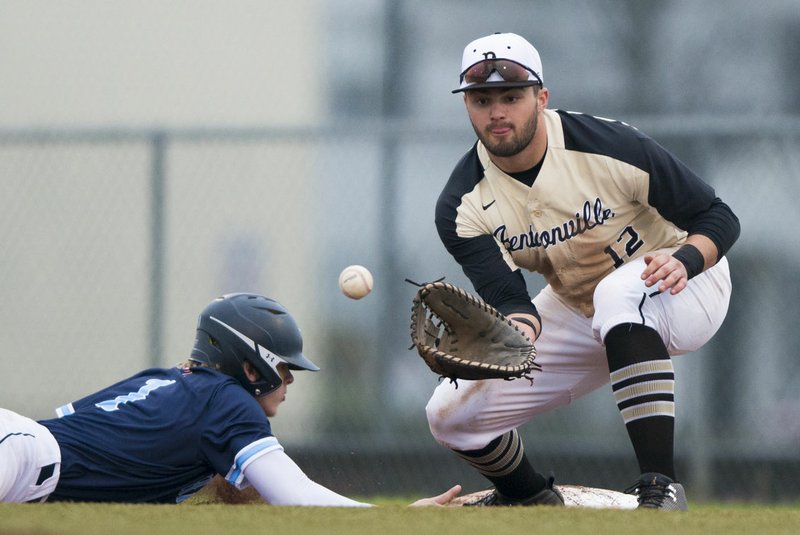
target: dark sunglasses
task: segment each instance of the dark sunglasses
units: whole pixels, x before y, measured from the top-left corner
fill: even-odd
[[[495,70],[506,82],[520,82],[529,81],[529,74],[533,74],[539,85],[543,85],[541,79],[537,73],[530,69],[520,64],[510,60],[504,59],[487,59],[476,63],[465,70],[460,76],[462,82],[466,82],[470,84],[476,84],[485,83]]]

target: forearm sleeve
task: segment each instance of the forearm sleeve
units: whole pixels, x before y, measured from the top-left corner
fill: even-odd
[[[244,470],[245,478],[259,493],[265,501],[273,505],[300,506],[368,507],[372,505],[353,500],[338,494],[311,480],[288,455],[281,450],[275,450],[261,456],[249,463]]]

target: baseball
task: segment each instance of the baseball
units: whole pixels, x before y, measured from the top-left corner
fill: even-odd
[[[373,277],[368,269],[360,265],[352,265],[345,268],[339,276],[339,287],[343,294],[352,299],[360,299],[366,296],[373,289]]]

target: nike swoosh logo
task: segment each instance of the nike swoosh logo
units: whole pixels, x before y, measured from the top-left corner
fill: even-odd
[[[486,210],[493,205],[496,201],[497,200],[494,200],[489,203],[485,205],[482,205],[482,207],[484,211]]]

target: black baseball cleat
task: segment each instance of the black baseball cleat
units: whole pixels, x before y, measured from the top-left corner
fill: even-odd
[[[565,506],[564,498],[559,490],[554,487],[554,477],[549,477],[545,488],[536,494],[527,498],[519,499],[506,497],[501,494],[495,489],[490,493],[480,499],[464,504],[464,506]]]
[[[635,494],[639,504],[637,509],[654,509],[684,511],[688,511],[688,504],[683,486],[663,474],[655,473],[643,473],[632,486],[624,491],[628,494]]]

